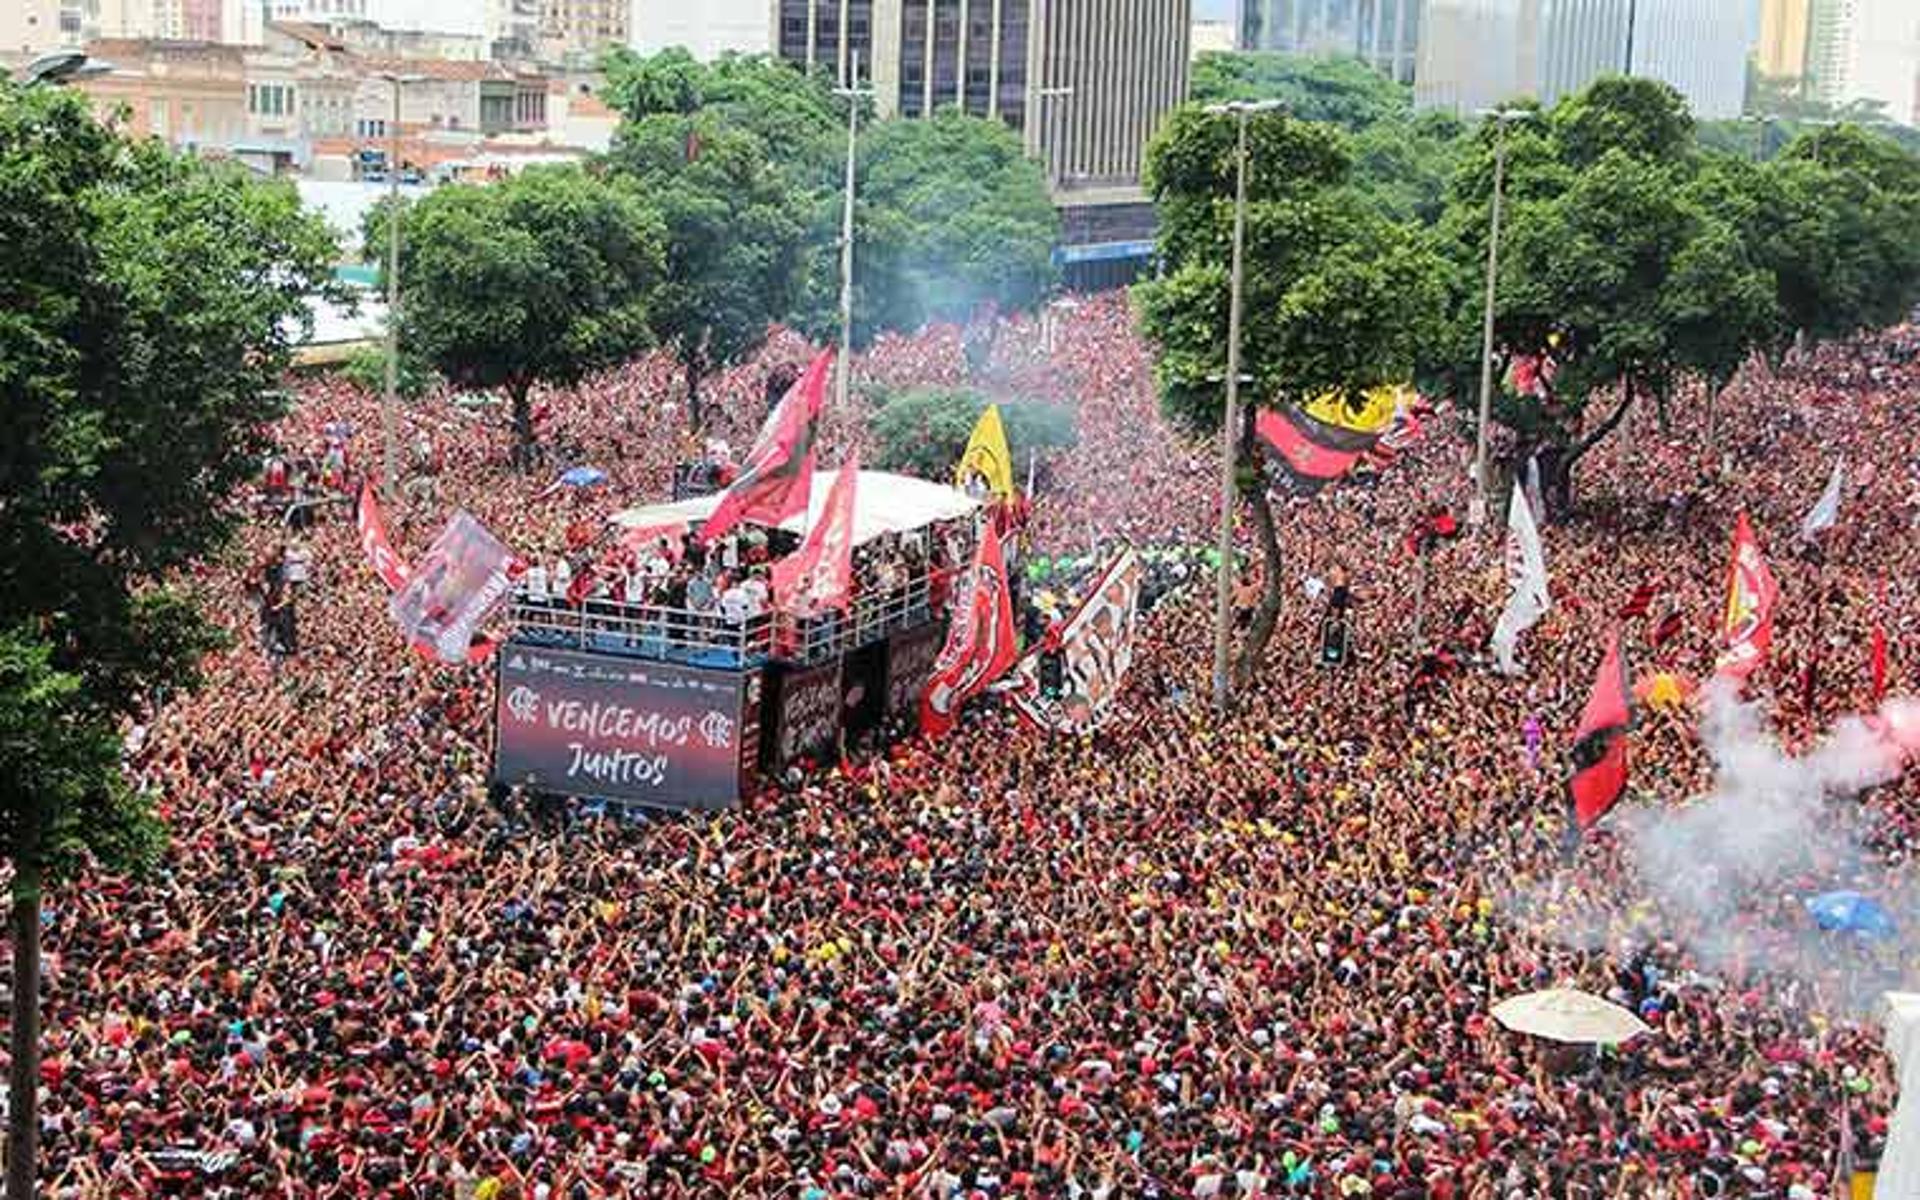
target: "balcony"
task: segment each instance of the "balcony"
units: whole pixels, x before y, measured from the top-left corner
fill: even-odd
[[[781,612],[762,613],[740,622],[728,621],[718,613],[592,598],[577,605],[537,601],[517,592],[508,606],[513,643],[570,649],[725,670],[751,670],[771,662],[803,666],[828,661],[884,639],[898,631],[925,625],[936,618],[934,579],[924,574],[898,585],[860,595],[845,613],[834,611],[804,616]]]

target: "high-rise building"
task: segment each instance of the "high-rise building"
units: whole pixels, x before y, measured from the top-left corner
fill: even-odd
[[[0,55],[29,56],[60,47],[76,47],[101,39],[151,39],[206,42],[234,45],[255,45],[261,41],[263,11],[259,0],[0,0]]]
[[[1024,136],[1030,151],[1045,160],[1057,195],[1130,190],[1137,199],[1144,147],[1165,114],[1186,97],[1192,0],[777,0],[773,33],[775,49],[784,58],[848,78],[856,61],[861,81],[873,85],[881,114],[917,117],[950,107],[1003,121]]]
[[[1809,22],[1806,76],[1809,94],[1834,106],[1863,101],[1880,104],[1889,118],[1906,124],[1920,124],[1920,6],[1909,0],[1815,0]]]
[[[0,55],[27,58],[64,43],[79,41],[78,12],[74,14],[75,27],[71,36],[65,35],[61,28],[64,6],[57,0],[13,0],[0,4]]]
[[[1399,82],[1412,82],[1425,0],[1242,0],[1239,12],[1238,42],[1242,50],[1269,51],[1308,55],[1357,57]]]
[[[547,58],[558,61],[591,61],[609,46],[627,44],[632,0],[539,0],[539,28],[542,51]]]
[[[1755,53],[1755,65],[1764,75],[1784,79],[1801,79],[1807,68],[1809,25],[1813,0],[1762,0],[1760,12],[1760,31]]]
[[[541,21],[541,0],[488,0],[484,23],[485,38],[494,49],[495,58],[534,58],[539,49]]]
[[[1696,118],[1719,119],[1738,116],[1744,107],[1747,55],[1757,29],[1756,0],[1428,0],[1415,75],[1415,104],[1468,114],[1526,94],[1550,104],[1606,74],[1628,74],[1661,79],[1683,94]]]
[[[769,20],[769,0],[699,0],[698,4],[683,0],[634,0],[630,23],[631,44],[642,53],[652,53],[672,47],[684,48],[700,61],[710,61],[725,53],[769,53],[773,48]]]

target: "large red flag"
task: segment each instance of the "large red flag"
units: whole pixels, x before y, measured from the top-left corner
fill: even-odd
[[[406,585],[411,573],[409,565],[392,549],[376,497],[373,483],[369,480],[363,484],[359,500],[356,518],[362,546],[371,566],[390,591],[397,591]]]
[[[1722,650],[1715,672],[1743,682],[1765,660],[1771,641],[1774,608],[1779,589],[1765,561],[1746,515],[1742,512],[1736,526],[1728,582],[1722,637]]]
[[[707,519],[699,535],[703,543],[719,538],[743,519],[772,526],[807,510],[814,464],[817,422],[823,404],[832,351],[821,351],[765,422],[737,477]]]
[[[779,606],[790,612],[815,612],[830,608],[846,609],[851,597],[856,488],[859,468],[856,456],[841,467],[832,484],[818,519],[813,522],[799,550],[775,563],[772,569],[772,591]]]
[[[1000,539],[990,521],[983,524],[974,564],[957,578],[947,640],[935,664],[922,699],[921,728],[931,736],[950,730],[964,701],[1006,672],[1015,662],[1017,651],[1011,596]]]
[[[1620,653],[1618,632],[1611,635],[1591,693],[1584,708],[1573,748],[1575,771],[1570,784],[1578,827],[1584,832],[1616,804],[1624,790],[1628,773],[1627,742],[1630,714],[1625,667]]]

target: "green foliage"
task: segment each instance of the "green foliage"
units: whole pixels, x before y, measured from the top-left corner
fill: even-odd
[[[883,329],[914,330],[929,322],[964,320],[987,305],[1002,310],[1030,309],[1050,291],[1057,277],[1050,257],[1060,230],[1040,166],[1025,156],[1019,138],[1002,123],[946,111],[929,120],[888,121],[872,128],[862,141],[855,228],[857,272],[855,337],[862,344]]]
[[[1351,140],[1337,129],[1268,112],[1250,119],[1247,223],[1241,370],[1253,378],[1252,397],[1257,404],[1274,405],[1332,390],[1353,394],[1408,378],[1417,348],[1434,335],[1442,297],[1439,263],[1421,232],[1389,221],[1350,189]],[[1197,433],[1217,429],[1224,400],[1235,163],[1235,122],[1189,107],[1174,113],[1148,149],[1149,183],[1159,209],[1161,276],[1135,289],[1143,326],[1159,349],[1158,378],[1167,413]]]
[[[70,870],[88,853],[111,869],[132,870],[151,860],[158,837],[144,801],[126,792],[119,771],[116,729],[154,687],[191,685],[199,658],[218,640],[189,598],[164,586],[167,575],[220,544],[234,515],[226,496],[257,464],[309,294],[331,292],[335,247],[323,223],[303,212],[291,186],[257,182],[240,170],[173,157],[154,142],[130,146],[94,122],[82,97],[55,89],[22,90],[0,83],[0,387],[10,430],[0,449],[0,802],[6,851],[25,872]]]
[[[1744,117],[1734,121],[1701,122],[1701,144],[1745,156],[1753,155],[1757,145],[1762,145],[1761,159],[1769,159],[1794,138],[1825,125],[1844,123],[1870,129],[1892,140],[1909,152],[1920,154],[1920,129],[1889,120],[1883,101],[1859,99],[1835,106],[1808,95],[1801,79],[1771,76],[1750,68]],[[1762,135],[1755,132],[1756,118],[1764,118],[1767,127]]]
[[[1412,89],[1387,78],[1357,58],[1306,56],[1265,52],[1209,52],[1199,55],[1193,65],[1189,99],[1203,105],[1233,101],[1280,100],[1298,120],[1333,123],[1352,133],[1383,123],[1409,121],[1413,117]]]
[[[936,480],[949,480],[981,413],[995,400],[970,389],[914,389],[868,397],[878,407],[871,423],[880,454],[874,466]],[[1072,413],[1061,406],[1037,401],[998,401],[1015,463],[1024,462],[1029,452],[1049,453],[1072,446],[1076,439]]]
[[[24,629],[0,632],[0,772],[11,796],[31,797],[43,824],[33,835],[42,870],[53,879],[73,876],[92,859],[118,872],[137,873],[155,866],[166,845],[166,829],[153,813],[148,798],[131,791],[120,768],[121,741],[110,715],[87,696],[88,681],[79,673],[55,668],[53,647]],[[23,809],[11,804],[0,814],[10,846],[26,832],[18,824]]]
[[[1605,75],[1554,107],[1548,119],[1563,162],[1577,172],[1598,162],[1604,155],[1617,152],[1643,162],[1671,162],[1683,157],[1690,148],[1694,133],[1693,120],[1679,91],[1661,81]]]
[[[760,140],[771,164],[789,175],[794,183],[821,197],[839,189],[838,165],[844,154],[845,102],[835,97],[826,74],[809,75],[797,66],[770,56],[724,55],[711,64],[700,64],[682,49],[670,49],[645,57],[623,47],[608,52],[602,98],[628,122],[637,123],[655,116],[704,117],[703,134],[722,128],[746,131]]]
[[[406,283],[400,319],[402,342],[458,386],[508,390],[522,448],[532,439],[528,391],[535,382],[565,382],[620,361],[655,342],[650,320],[663,273],[666,234],[662,221],[629,181],[600,179],[571,167],[530,169],[513,179],[484,187],[442,186],[406,212],[402,238],[402,276]]]
[[[349,359],[338,369],[347,380],[370,394],[384,395],[387,355],[384,346],[365,345],[355,349]],[[401,397],[411,400],[424,395],[436,382],[436,372],[408,347],[403,345],[396,369],[396,389]]]
[[[820,337],[838,336],[846,100],[834,94],[829,77],[761,56],[725,56],[705,66],[677,49],[645,57],[619,49],[608,55],[605,97],[625,118],[609,161],[616,173],[635,179],[664,216],[669,235],[667,278],[655,320],[662,338],[676,346],[691,381],[753,350],[771,322],[790,323]],[[965,317],[982,305],[1027,308],[1049,291],[1056,279],[1050,255],[1059,230],[1039,167],[1025,158],[1018,138],[1001,123],[946,112],[930,120],[872,121],[863,101],[856,222],[856,341],[863,345],[882,329],[916,329],[928,321]]]
[[[1330,58],[1271,53],[1208,53],[1202,54],[1194,65],[1191,99],[1202,104],[1249,100],[1277,100],[1298,120],[1336,125],[1353,135],[1351,169],[1355,196],[1388,220],[1434,223],[1443,212],[1448,183],[1454,174],[1467,129],[1457,117],[1440,112],[1414,113],[1410,88],[1390,80],[1357,58]]]
[[[361,218],[358,241],[358,253],[362,262],[376,264],[384,271],[388,256],[389,239],[391,235],[389,215],[397,207],[403,218],[412,202],[404,195],[397,197],[383,194],[365,210]],[[380,278],[384,285],[384,273]]]
[[[1507,130],[1506,213],[1495,302],[1496,379],[1515,354],[1533,353],[1558,336],[1561,367],[1550,403],[1500,393],[1493,412],[1526,439],[1563,448],[1568,466],[1613,427],[1604,421],[1576,441],[1589,400],[1598,395],[1649,396],[1663,403],[1682,374],[1697,373],[1716,389],[1757,349],[1779,352],[1801,331],[1829,338],[1900,319],[1920,292],[1920,162],[1887,139],[1845,125],[1800,137],[1775,161],[1759,166],[1746,155],[1701,151],[1684,104],[1667,85],[1645,80],[1602,79],[1537,120]],[[1486,245],[1494,163],[1491,124],[1464,154],[1439,228],[1448,257],[1451,320],[1423,360],[1423,383],[1472,407],[1477,402]]]
[[[791,315],[800,300],[808,266],[804,234],[820,202],[773,162],[767,144],[748,126],[729,122],[722,114],[702,111],[687,116],[673,111],[650,114],[622,126],[611,160],[619,176],[632,180],[662,218],[666,234],[665,285],[656,297],[651,323],[661,340],[672,347],[685,372],[698,423],[698,386],[704,376],[753,352],[763,343],[770,325]]]
[[[1355,187],[1381,215],[1398,222],[1416,220],[1425,226],[1435,224],[1444,212],[1448,185],[1455,173],[1466,141],[1466,127],[1458,118],[1443,112],[1428,112],[1410,120],[1383,122],[1358,131],[1353,139]]]

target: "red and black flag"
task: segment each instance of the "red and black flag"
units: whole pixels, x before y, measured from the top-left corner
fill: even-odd
[[[1575,769],[1570,785],[1576,823],[1582,832],[1589,829],[1617,803],[1624,790],[1628,774],[1627,735],[1630,725],[1629,691],[1617,633],[1611,634],[1591,693],[1584,708],[1573,747]]]
[[[1644,582],[1638,586],[1630,599],[1622,606],[1617,615],[1622,620],[1645,617],[1649,612],[1653,601],[1659,594],[1659,587],[1654,582]]]
[[[1651,645],[1656,649],[1680,634],[1684,625],[1682,614],[1677,608],[1667,612],[1656,625],[1651,635]]]
[[[1295,495],[1308,496],[1348,475],[1379,445],[1393,423],[1399,401],[1399,389],[1381,388],[1366,393],[1355,404],[1332,392],[1305,403],[1289,404],[1278,410],[1263,410],[1256,414],[1255,435],[1278,463],[1288,489]]]
[[[821,351],[766,420],[739,473],[706,520],[698,536],[702,543],[711,543],[742,521],[772,526],[808,510],[815,459],[815,442],[833,352]]]

